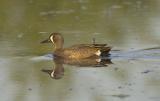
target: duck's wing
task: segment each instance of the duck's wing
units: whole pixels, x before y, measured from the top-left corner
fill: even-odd
[[[78,45],[74,45],[70,47],[70,49],[74,49],[79,48],[77,49],[82,48],[86,48],[89,47],[96,48],[100,47],[98,48],[105,47],[108,45],[106,44],[76,44]]]
[[[68,48],[66,48],[63,50],[63,54],[69,58],[80,58],[78,59],[82,58],[86,58],[97,54],[95,53],[98,52],[98,48],[95,48],[85,44],[86,45],[75,45]]]
[[[111,51],[111,47],[107,46],[105,45],[107,44],[76,44],[78,45],[74,45],[70,47],[65,48],[61,50],[57,50],[54,52],[57,56],[65,58],[71,58],[75,59],[78,58],[76,59],[87,58],[91,57],[104,56],[108,56],[109,54],[110,49]]]
[[[111,50],[111,47],[103,45],[104,44],[96,44],[98,45],[90,44],[82,44],[78,45],[75,45],[68,48],[64,49],[64,52],[62,53],[66,54],[64,55],[69,57],[72,58],[85,58],[95,56],[104,56],[108,55],[110,50]]]
[[[108,45],[106,44],[92,44],[93,46],[98,47],[104,47]]]

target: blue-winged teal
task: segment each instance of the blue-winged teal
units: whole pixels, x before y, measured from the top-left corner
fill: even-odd
[[[41,43],[45,43],[52,42],[55,48],[54,53],[55,56],[63,58],[74,59],[81,59],[94,57],[107,56],[109,55],[109,51],[111,50],[111,47],[107,46],[107,44],[94,44],[96,43],[90,44],[80,44],[74,45],[70,47],[66,48],[63,48],[64,40],[61,34],[59,33],[52,33],[49,37],[49,38],[41,42]]]

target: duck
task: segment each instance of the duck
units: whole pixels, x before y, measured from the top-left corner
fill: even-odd
[[[51,33],[51,35],[45,40],[40,42],[43,43],[52,43],[54,47],[54,49],[53,53],[55,57],[58,57],[66,59],[79,59],[94,58],[107,56],[111,55],[109,53],[111,49],[111,47],[106,44],[96,44],[94,39],[92,44],[79,44],[73,45],[69,47],[64,48],[63,46],[64,42],[64,39],[61,33]]]

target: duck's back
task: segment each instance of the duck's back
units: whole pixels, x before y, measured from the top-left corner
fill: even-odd
[[[56,55],[64,58],[69,58],[76,59],[76,58],[78,59],[83,58],[96,57],[101,55],[105,53],[106,54],[108,54],[109,50],[110,52],[111,47],[106,47],[105,44],[95,44],[97,45],[93,44],[78,44],[80,45],[75,45],[70,47],[59,50],[56,50],[55,53]]]

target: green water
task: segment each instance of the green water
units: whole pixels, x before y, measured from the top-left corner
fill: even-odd
[[[6,0],[1,0],[0,3],[0,75],[0,97],[2,101],[109,101],[143,101],[141,100],[150,101],[160,101],[160,59],[122,59],[124,58],[118,59],[115,58],[111,61],[114,63],[107,66],[109,67],[95,68],[86,68],[82,67],[78,68],[76,66],[64,65],[65,72],[63,78],[56,80],[52,79],[49,75],[42,72],[41,69],[52,69],[54,64],[52,59],[44,57],[45,54],[52,53],[53,47],[49,44],[43,45],[39,43],[49,36],[51,32],[60,32],[64,36],[65,42],[65,47],[75,44],[82,43],[92,43],[92,38],[95,38],[97,43],[106,43],[114,48],[113,50],[129,51],[155,47],[159,47],[160,43],[160,16],[159,12],[160,8],[160,0],[79,0],[13,0],[10,1]],[[155,54],[159,56],[159,53]]]

